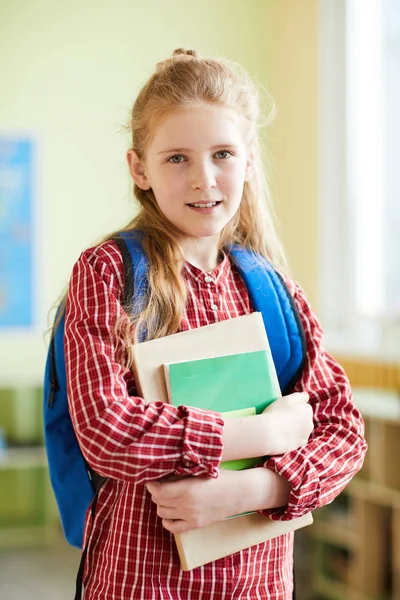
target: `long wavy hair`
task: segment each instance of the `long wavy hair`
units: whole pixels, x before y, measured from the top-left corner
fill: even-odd
[[[155,73],[151,76],[138,95],[132,109],[129,126],[132,137],[132,147],[140,160],[144,160],[146,151],[157,125],[165,114],[174,109],[195,106],[202,102],[233,108],[243,117],[244,138],[247,145],[253,149],[256,157],[254,173],[251,179],[245,182],[239,209],[221,233],[219,247],[227,250],[232,243],[239,244],[266,258],[277,268],[283,270],[286,265],[283,251],[276,234],[272,208],[259,139],[259,128],[272,120],[274,109],[272,101],[268,113],[262,115],[263,124],[260,120],[259,98],[257,88],[246,72],[239,66],[229,61],[201,58],[195,50],[176,49],[171,58],[157,64]],[[146,331],[146,339],[154,339],[179,331],[186,302],[186,290],[182,273],[184,256],[177,240],[181,232],[160,212],[153,190],[143,190],[134,183],[134,194],[138,203],[138,214],[123,230],[141,230],[144,234],[143,245],[149,259],[148,295],[144,310],[135,315],[133,302],[124,307],[135,327],[127,327],[120,322],[115,326],[119,337],[134,331],[134,340],[126,338],[125,342],[137,341],[138,332]],[[118,232],[113,232],[98,243],[112,239]]]

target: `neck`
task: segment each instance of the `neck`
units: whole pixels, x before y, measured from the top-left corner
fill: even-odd
[[[190,263],[204,272],[210,272],[216,268],[218,264],[219,250],[219,235],[217,236],[213,236],[201,238],[187,238],[181,242],[185,258]]]

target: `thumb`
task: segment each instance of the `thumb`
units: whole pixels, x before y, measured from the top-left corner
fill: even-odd
[[[309,395],[308,393],[303,391],[304,392],[296,392],[290,395],[290,397],[294,402],[299,403],[307,403],[309,400]]]

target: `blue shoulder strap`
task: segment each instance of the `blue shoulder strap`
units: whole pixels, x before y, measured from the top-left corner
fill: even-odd
[[[305,360],[305,336],[298,312],[293,300],[282,279],[267,260],[262,257],[251,252],[242,246],[235,245],[230,248],[230,253],[246,285],[254,309],[261,312],[268,337],[282,393],[286,394],[290,392],[299,378],[303,369]],[[122,245],[118,243],[124,260],[126,283],[126,293],[131,299],[133,291],[134,305],[139,308],[144,301],[148,285],[147,278],[147,273],[149,262],[142,245],[143,233],[138,231],[129,231],[118,234],[128,248],[128,254]],[[133,281],[128,277],[133,271]]]
[[[306,352],[305,335],[295,303],[283,280],[267,260],[238,245],[234,245],[230,248],[230,253],[246,285],[254,309],[262,313],[263,318],[282,393],[286,394],[290,392],[299,378],[304,367]]]
[[[147,275],[149,267],[149,260],[143,248],[142,241],[144,236],[143,232],[135,230],[121,232],[114,238],[114,242],[118,245],[123,259],[125,276],[125,304],[129,305],[133,297],[134,314],[139,314],[145,305],[148,288],[148,279]],[[145,340],[145,330],[139,333],[139,341]]]

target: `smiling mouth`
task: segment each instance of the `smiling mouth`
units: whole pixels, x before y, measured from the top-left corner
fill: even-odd
[[[198,208],[211,208],[217,205],[218,203],[219,205],[221,201],[214,201],[216,202],[202,203],[192,203],[187,205],[193,207]]]

